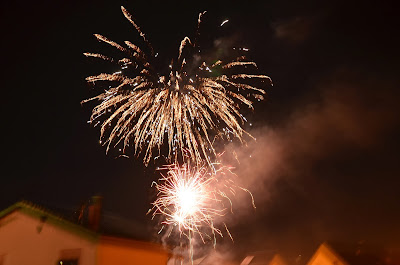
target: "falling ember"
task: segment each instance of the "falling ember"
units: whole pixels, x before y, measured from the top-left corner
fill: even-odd
[[[222,26],[226,23],[230,21],[227,19],[228,20],[224,20],[221,24],[220,26]]]
[[[111,73],[103,73],[85,78],[89,83],[110,82],[110,86],[103,93],[82,102],[95,100],[100,103],[92,110],[90,122],[95,125],[100,124],[100,142],[108,148],[115,148],[126,154],[132,151],[137,155],[144,154],[144,164],[148,165],[152,157],[161,155],[174,162],[187,150],[189,158],[197,165],[205,163],[210,165],[216,154],[213,144],[216,139],[228,140],[237,139],[242,143],[244,135],[249,135],[242,127],[246,119],[240,111],[240,104],[252,109],[254,100],[262,100],[265,91],[247,83],[251,79],[270,83],[270,77],[263,75],[249,75],[241,71],[250,67],[256,70],[256,64],[241,56],[229,61],[215,60],[211,63],[202,58],[198,43],[199,27],[204,13],[200,13],[198,21],[198,32],[194,42],[186,36],[181,42],[177,59],[157,70],[156,58],[159,53],[154,53],[154,49],[144,34],[124,7],[121,7],[124,15],[139,34],[146,45],[143,49],[129,41],[125,41],[125,47],[99,34],[94,34],[97,39],[114,47],[124,58],[118,59],[96,53],[84,53],[85,56],[103,60],[115,65],[119,69]],[[165,75],[161,74],[164,70],[169,72]]]

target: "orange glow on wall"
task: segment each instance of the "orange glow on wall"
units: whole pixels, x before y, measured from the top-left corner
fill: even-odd
[[[102,237],[98,246],[97,255],[97,265],[107,265],[111,264],[116,265],[137,264],[156,265],[167,264],[169,256],[168,252],[163,249],[158,245],[153,244],[149,243],[125,239],[110,237]]]

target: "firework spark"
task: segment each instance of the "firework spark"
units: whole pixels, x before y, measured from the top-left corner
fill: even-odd
[[[142,49],[129,41],[125,41],[125,47],[99,34],[94,34],[97,39],[114,47],[122,54],[124,58],[118,60],[108,56],[96,53],[84,53],[85,56],[101,59],[117,65],[118,69],[115,73],[103,73],[85,78],[89,82],[96,83],[106,81],[112,84],[104,92],[83,102],[96,100],[100,103],[93,109],[90,122],[94,124],[101,124],[101,130],[100,143],[106,146],[106,150],[120,146],[122,153],[128,153],[131,147],[136,155],[144,154],[143,164],[147,165],[155,154],[164,156],[169,161],[174,161],[187,150],[190,159],[198,165],[206,161],[210,166],[212,158],[217,156],[213,144],[216,139],[237,139],[242,143],[244,135],[249,134],[242,129],[245,119],[240,111],[239,106],[243,104],[249,108],[253,109],[253,103],[250,98],[262,101],[265,91],[243,81],[253,79],[270,82],[270,77],[263,75],[251,75],[242,73],[240,69],[257,66],[254,62],[246,61],[244,56],[225,62],[219,60],[209,63],[202,59],[202,54],[197,42],[199,35],[199,28],[204,12],[199,14],[197,35],[193,43],[187,36],[181,42],[177,59],[168,66],[168,74],[162,75],[161,71],[157,71],[155,62],[158,53],[154,54],[154,49],[132,17],[125,8],[121,7],[124,15],[140,35],[146,47]],[[162,146],[167,146],[166,153],[161,152]],[[232,74],[233,69],[237,69],[238,73]]]

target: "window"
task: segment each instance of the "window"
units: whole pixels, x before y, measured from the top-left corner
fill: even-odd
[[[60,252],[60,257],[56,264],[54,265],[79,265],[79,260],[81,253],[81,249],[65,249]]]
[[[78,265],[78,259],[62,259],[64,260],[59,260],[57,264],[55,265]]]

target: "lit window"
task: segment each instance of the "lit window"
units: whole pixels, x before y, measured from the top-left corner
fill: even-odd
[[[63,260],[59,260],[56,265],[78,265],[78,259],[61,259]]]
[[[63,249],[65,250],[61,250],[60,254],[59,258],[60,257],[56,263],[56,265],[77,265],[79,264],[79,260],[81,253],[81,249]]]

